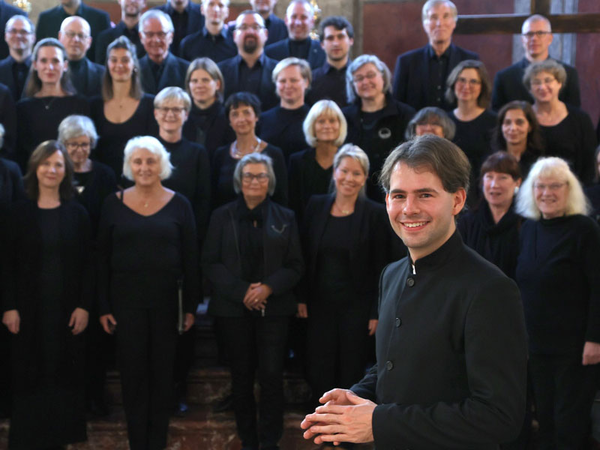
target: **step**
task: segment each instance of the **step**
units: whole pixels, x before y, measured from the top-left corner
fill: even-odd
[[[190,405],[208,405],[214,403],[231,391],[231,380],[229,370],[222,368],[209,368],[205,369],[192,369],[188,378],[188,391],[187,400]],[[286,404],[295,405],[305,404],[310,399],[311,391],[304,378],[297,374],[287,373],[284,376],[284,392]],[[118,371],[111,371],[107,374],[106,391],[106,397],[108,405],[118,405],[122,404],[120,380]]]
[[[186,418],[172,418],[169,427],[169,437],[167,450],[238,450],[242,447],[236,434],[233,413],[212,413],[209,408],[197,406],[191,408]],[[118,408],[107,418],[88,421],[88,441],[68,446],[69,450],[128,450],[126,424],[122,408]],[[281,450],[318,450],[318,446],[304,439],[299,425],[305,414],[302,410],[287,410],[284,419],[284,435],[280,444]],[[0,448],[7,448],[8,420],[0,421]],[[372,450],[372,445],[361,445],[356,450]]]

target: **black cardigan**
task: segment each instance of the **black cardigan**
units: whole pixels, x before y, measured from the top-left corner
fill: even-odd
[[[237,200],[223,206],[213,212],[202,254],[203,273],[212,286],[212,294],[208,312],[216,317],[243,317],[245,309],[242,301],[251,282],[241,279],[242,269],[240,257],[238,201],[244,200]],[[293,289],[301,278],[304,268],[297,225],[292,211],[266,199],[263,211],[263,226],[264,266],[265,278],[261,281],[271,287],[273,293],[267,300],[265,316],[288,316],[294,314],[297,309]]]
[[[359,197],[356,202],[354,212],[351,217],[351,233],[352,237],[349,242],[350,270],[355,290],[361,298],[362,308],[371,319],[376,319],[378,315],[377,309],[378,287],[379,277],[385,265],[406,255],[406,250],[402,242],[392,231],[384,206],[363,197]],[[307,270],[300,286],[300,301],[309,304],[319,297],[314,290],[318,284],[318,265],[319,249],[322,243],[322,238],[331,209],[335,198],[335,194],[327,195],[314,195],[310,199],[304,215],[305,219],[302,228],[302,241]]]

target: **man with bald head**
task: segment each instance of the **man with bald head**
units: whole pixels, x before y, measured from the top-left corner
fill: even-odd
[[[550,20],[543,16],[537,14],[530,17],[523,22],[521,40],[526,55],[518,62],[498,72],[495,77],[492,99],[492,109],[498,110],[507,103],[514,100],[523,100],[533,103],[533,98],[522,82],[525,69],[532,63],[549,59],[549,48],[553,40]],[[558,97],[563,102],[579,107],[581,103],[578,74],[576,68],[558,60],[565,69],[567,76],[566,82]]]
[[[140,20],[140,37],[147,54],[139,61],[140,67],[140,78],[144,92],[150,94],[155,95],[166,87],[173,86],[184,88],[184,83],[187,70],[188,62],[172,54],[170,47],[173,40],[174,28],[170,16],[159,10],[153,9],[144,13]]]
[[[96,54],[95,59],[97,63],[105,64],[106,58],[106,51],[109,45],[116,39],[121,36],[126,36],[136,47],[138,59],[142,58],[145,54],[144,48],[140,41],[138,25],[143,11],[146,6],[146,0],[119,0],[121,11],[121,22],[114,27],[103,31],[99,34],[95,44],[96,48]]]
[[[6,85],[10,91],[15,102],[21,98],[31,63],[31,58],[32,50],[35,39],[35,28],[32,22],[26,17],[22,15],[14,15],[6,22],[5,31],[5,40],[9,49],[9,56],[0,61],[0,82]]]
[[[92,43],[91,31],[88,22],[83,18],[76,16],[71,16],[63,21],[59,34],[59,40],[65,47],[69,64],[69,69],[70,79],[79,94],[89,98],[101,94],[102,78],[104,74],[105,68],[98,64],[92,62],[86,57],[86,53],[89,49]]]
[[[94,41],[100,32],[110,27],[110,22],[109,15],[104,11],[88,6],[81,0],[60,0],[60,5],[42,12],[39,16],[37,24],[36,37],[37,42],[46,37],[52,37],[57,38],[62,24],[65,19],[71,16],[78,16],[84,18],[88,23],[91,30],[92,44],[86,56],[93,62],[95,58],[95,48]]]
[[[422,22],[424,30],[428,38],[428,44],[424,47],[407,52],[399,56],[396,62],[393,81],[393,94],[395,99],[411,106],[417,111],[427,106],[435,106],[447,110],[453,109],[453,105],[445,100],[446,80],[451,71],[462,61],[471,59],[478,60],[478,54],[462,48],[452,43],[452,37],[456,24],[458,12],[454,3],[449,0],[429,0],[422,6]]]
[[[265,48],[265,53],[271,58],[280,61],[288,57],[295,57],[307,60],[313,70],[322,66],[326,59],[326,54],[318,42],[311,39],[310,34],[314,27],[314,8],[308,0],[292,0],[286,11],[285,21],[288,31],[288,38],[270,45]]]
[[[263,110],[269,109],[280,103],[275,93],[275,86],[272,80],[272,74],[277,62],[265,55],[264,48],[268,33],[265,26],[263,18],[257,13],[251,10],[245,10],[237,17],[234,34],[234,38],[239,54],[218,64],[224,78],[225,92],[225,99],[233,93],[244,91],[257,95],[261,101]]]

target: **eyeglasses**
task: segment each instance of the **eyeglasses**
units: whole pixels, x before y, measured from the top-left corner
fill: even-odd
[[[80,40],[82,41],[88,38],[89,36],[86,34],[82,33],[78,33],[70,31],[68,31],[64,33],[69,39],[73,39],[76,37]]]
[[[256,180],[260,183],[263,183],[269,180],[269,175],[266,173],[253,174],[248,172],[244,172],[242,175],[242,179],[244,183],[251,184],[253,180],[257,179]]]
[[[535,79],[531,80],[531,85],[534,86],[548,85],[551,84],[556,81],[556,78],[552,77],[547,77],[543,79]]]
[[[538,38],[541,38],[546,35],[552,33],[549,31],[534,31],[530,32],[524,33],[521,35],[527,39],[532,39],[534,36]]]
[[[258,24],[254,24],[252,25],[242,25],[236,28],[237,31],[243,32],[251,29],[252,30],[258,32],[265,27],[262,26]]]
[[[143,31],[142,33],[146,38],[151,39],[155,37],[159,39],[160,40],[164,40],[166,37],[170,32],[162,32],[164,31],[156,32],[147,32]]]
[[[568,184],[565,182],[561,183],[556,183],[548,184],[548,185],[540,183],[534,184],[534,189],[541,192],[545,191],[547,189],[552,192],[555,192]]]
[[[468,84],[469,86],[473,86],[472,87],[481,85],[483,83],[479,80],[473,79],[467,79],[463,77],[459,77],[456,81],[456,83],[464,85]]]
[[[357,84],[362,82],[365,78],[369,80],[371,80],[377,77],[378,73],[374,72],[368,72],[365,76],[360,75],[353,77],[353,82]]]
[[[80,148],[82,150],[88,150],[91,148],[91,144],[88,142],[84,143],[66,143],[65,146],[68,151],[74,151]]]
[[[31,31],[29,31],[21,29],[22,30],[12,28],[6,31],[8,33],[12,35],[27,36],[33,34]]]
[[[158,107],[160,108],[156,108],[161,114],[166,116],[171,111],[174,115],[178,115],[182,113],[185,109],[186,108],[180,107]]]

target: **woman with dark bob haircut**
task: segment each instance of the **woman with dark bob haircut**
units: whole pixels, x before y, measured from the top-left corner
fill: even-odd
[[[33,151],[41,142],[56,138],[56,132],[61,121],[66,117],[73,114],[89,115],[90,109],[87,99],[77,94],[69,79],[67,54],[65,48],[57,39],[47,38],[39,41],[34,48],[28,77],[23,98],[17,102],[16,108],[17,120],[17,150],[16,159],[24,172],[27,162]]]
[[[211,285],[212,293],[208,312],[216,318],[217,331],[228,355],[231,371],[234,408],[238,434],[245,449],[273,449],[277,449],[283,432],[283,415],[284,407],[283,376],[285,347],[290,317],[298,310],[293,290],[302,275],[303,263],[298,232],[294,212],[269,200],[276,190],[276,177],[270,157],[261,152],[253,152],[246,155],[236,164],[232,184],[239,197],[213,212],[202,254],[203,272]],[[254,382],[256,372],[261,390],[258,413],[254,396]]]
[[[211,192],[213,209],[223,205],[235,199],[237,195],[233,187],[233,174],[238,161],[248,154],[255,153],[261,153],[270,156],[277,183],[273,197],[273,201],[282,205],[287,205],[288,199],[288,189],[287,170],[283,154],[281,149],[262,140],[256,135],[256,128],[261,112],[261,106],[260,101],[256,95],[246,92],[239,92],[229,96],[225,104],[226,113],[231,127],[235,133],[236,138],[232,144],[218,148],[214,155],[211,163],[212,181]]]
[[[480,185],[483,195],[477,206],[460,217],[457,226],[465,243],[476,251],[482,256],[500,268],[508,276],[514,279],[519,247],[519,230],[522,219],[514,212],[513,201],[522,181],[520,167],[515,157],[506,152],[500,151],[491,155],[483,162],[480,172]]]
[[[540,132],[540,128],[534,111],[528,102],[519,100],[515,100],[508,103],[501,108],[498,114],[497,123],[493,133],[492,148],[497,151],[505,151],[514,156],[519,163],[523,177],[526,177],[532,165],[539,157],[544,155],[544,148]]]
[[[86,440],[86,429],[84,391],[84,332],[88,323],[88,312],[92,301],[93,275],[90,254],[91,233],[89,219],[85,208],[73,199],[73,166],[64,147],[58,141],[46,141],[36,148],[29,161],[25,182],[28,199],[15,202],[9,212],[3,245],[2,298],[3,323],[14,336],[12,341],[13,407],[9,436],[9,449],[52,448]]]
[[[99,137],[96,152],[96,158],[111,168],[117,177],[117,182],[122,181],[123,159],[124,148],[129,140],[136,136],[150,135],[155,136],[159,133],[153,112],[153,96],[143,93],[140,80],[140,70],[135,47],[126,36],[120,36],[108,46],[106,57],[106,69],[102,85],[102,95],[91,99],[91,107],[92,115]]]
[[[405,134],[407,140],[426,134],[432,134],[449,140],[453,140],[456,130],[456,126],[445,111],[437,107],[425,107],[418,111],[409,122]]]

